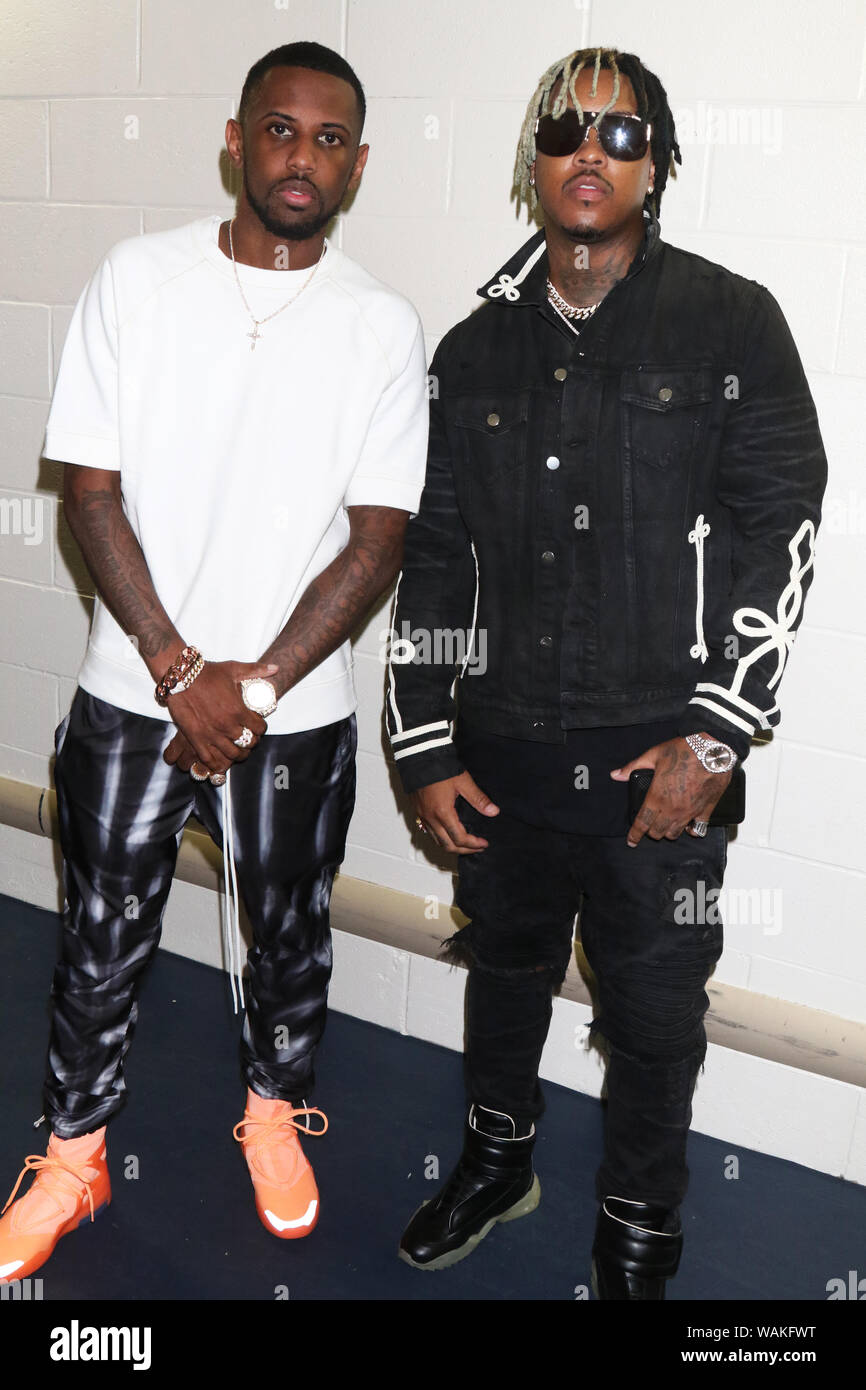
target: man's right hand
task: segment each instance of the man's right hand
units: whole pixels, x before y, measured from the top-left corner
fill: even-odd
[[[457,776],[430,784],[411,794],[411,800],[417,816],[442,848],[458,854],[473,854],[488,847],[488,840],[470,834],[459,819],[456,808],[456,800],[461,796],[481,813],[492,817],[499,814],[499,809],[478,786],[467,771]]]
[[[272,663],[206,662],[202,671],[189,688],[169,695],[166,707],[172,720],[195,753],[197,760],[212,773],[224,773],[234,763],[246,759],[267,728],[265,718],[243,705],[239,681],[255,677],[270,678],[278,668]],[[173,739],[162,755],[168,764],[176,762],[182,747],[181,740]],[[244,749],[233,744],[244,726],[254,734],[254,741]]]

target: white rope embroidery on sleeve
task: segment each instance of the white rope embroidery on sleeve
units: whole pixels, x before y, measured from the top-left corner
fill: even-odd
[[[730,689],[731,694],[739,693],[748,668],[769,652],[775,650],[777,658],[776,670],[766,683],[771,690],[780,679],[796,634],[791,630],[799,613],[803,598],[802,579],[814,563],[815,526],[808,518],[802,524],[788,545],[791,561],[789,582],[781,592],[777,605],[776,620],[759,609],[746,607],[737,610],[733,617],[734,626],[743,636],[756,637],[766,636],[766,640],[740,659]],[[808,542],[808,552],[804,560],[799,554],[800,544],[805,537]]]
[[[792,559],[789,582],[778,597],[776,620],[759,609],[746,607],[736,610],[732,620],[737,631],[748,637],[767,638],[739,660],[730,687],[711,682],[698,683],[691,703],[702,704],[722,715],[732,723],[750,733],[754,733],[754,726],[732,711],[737,709],[766,729],[771,728],[771,716],[778,713],[778,704],[762,711],[742,695],[741,688],[748,669],[770,651],[776,651],[777,660],[776,669],[766,683],[770,691],[778,684],[796,634],[792,629],[802,606],[803,590],[802,580],[814,562],[815,525],[807,518],[787,546]],[[809,547],[804,559],[800,554],[800,547],[805,538]],[[707,695],[718,695],[727,703],[722,707]]]
[[[703,626],[704,584],[704,539],[711,531],[710,525],[704,521],[704,517],[701,513],[696,519],[694,529],[688,533],[688,542],[696,546],[697,588],[696,611],[696,641],[690,650],[691,657],[706,662],[708,655],[708,650],[704,639]]]

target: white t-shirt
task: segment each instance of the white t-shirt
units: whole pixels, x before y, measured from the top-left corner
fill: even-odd
[[[427,436],[426,365],[420,320],[413,306],[331,244],[299,298],[266,324],[251,351],[252,324],[236,285],[232,262],[218,247],[219,215],[212,215],[170,231],[123,240],[108,252],[81,295],[71,321],[47,424],[44,453],[53,459],[120,472],[124,508],[144,554],[157,594],[184,641],[199,648],[206,660],[257,661],[285,624],[307,586],[343,550],[350,534],[346,506],[377,505],[417,512],[424,480]],[[139,714],[170,721],[170,710],[155,703],[153,678],[130,640],[98,598],[79,684],[95,696]],[[268,720],[269,733],[284,733],[319,727],[348,715],[356,708],[348,640],[284,696]],[[311,272],[237,266],[252,313],[260,320],[289,300]]]

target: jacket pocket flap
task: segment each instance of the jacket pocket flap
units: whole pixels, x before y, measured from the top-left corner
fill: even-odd
[[[529,402],[528,395],[510,396],[504,388],[502,393],[458,397],[453,404],[453,421],[459,427],[478,430],[491,437],[502,434],[527,420]]]
[[[650,409],[662,412],[674,410],[681,407],[707,403],[712,398],[712,374],[710,368],[673,369],[659,368],[624,370],[621,376],[620,396],[622,400]]]

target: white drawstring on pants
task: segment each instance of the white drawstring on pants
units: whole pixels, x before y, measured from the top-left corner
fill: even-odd
[[[225,892],[226,909],[223,921],[224,951],[229,967],[234,1013],[238,1013],[238,997],[244,1009],[242,944],[240,930],[239,898],[236,874],[230,781],[231,769],[227,769],[225,782],[221,786],[223,818]]]

